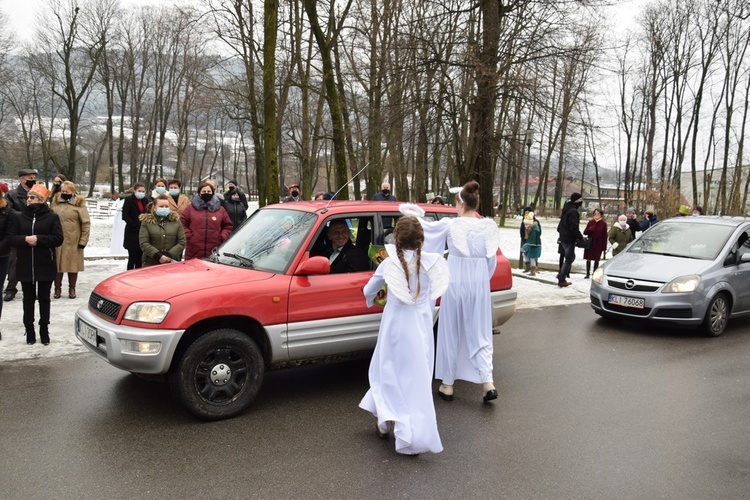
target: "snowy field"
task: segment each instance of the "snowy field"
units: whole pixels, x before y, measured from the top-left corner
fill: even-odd
[[[86,262],[85,271],[79,274],[76,299],[68,299],[67,294],[67,275],[63,282],[63,298],[52,300],[50,333],[51,343],[47,347],[38,342],[32,346],[26,345],[22,317],[21,292],[12,302],[4,302],[0,329],[2,336],[0,343],[0,361],[45,358],[87,352],[74,335],[74,316],[77,309],[87,303],[90,292],[103,279],[126,270],[125,254],[111,255],[110,248],[114,217],[104,218],[92,218],[91,240],[85,250]],[[571,276],[572,286],[561,289],[556,286],[556,270],[558,265],[556,220],[542,220],[542,256],[539,260],[542,270],[532,279],[518,269],[514,262],[518,259],[520,243],[519,219],[506,220],[506,227],[501,228],[501,249],[513,264],[514,281],[513,288],[518,292],[517,309],[536,309],[547,306],[589,302],[589,281],[582,278],[582,250],[578,249]],[[35,313],[38,320],[38,305]]]

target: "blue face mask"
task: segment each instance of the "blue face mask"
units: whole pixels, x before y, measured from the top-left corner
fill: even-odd
[[[162,194],[166,192],[166,188],[161,186],[155,188],[155,192],[158,194]]]
[[[145,192],[137,191],[135,193],[135,197],[138,199],[144,199],[145,197]]]
[[[155,211],[156,215],[162,217],[166,217],[168,216],[170,212],[170,208],[168,207],[157,207]]]
[[[169,194],[172,196],[178,196],[180,192],[180,189],[174,188],[170,189],[169,190]]]

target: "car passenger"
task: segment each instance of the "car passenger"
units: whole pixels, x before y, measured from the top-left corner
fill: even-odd
[[[353,244],[350,239],[350,230],[344,219],[335,219],[330,222],[328,227],[327,234],[328,238],[331,242],[331,246],[324,249],[312,249],[311,256],[323,256],[329,258],[331,264],[330,269],[330,274],[342,273],[357,272],[370,270],[370,261],[367,255],[364,251]]]

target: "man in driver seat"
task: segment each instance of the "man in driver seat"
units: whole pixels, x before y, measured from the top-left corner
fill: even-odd
[[[366,253],[351,242],[349,228],[344,219],[335,219],[330,222],[328,227],[327,234],[332,246],[322,249],[312,249],[311,256],[323,256],[330,259],[330,274],[357,272],[370,270],[370,261]]]

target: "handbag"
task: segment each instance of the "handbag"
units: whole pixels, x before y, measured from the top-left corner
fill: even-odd
[[[583,237],[583,238],[576,241],[576,244],[575,242],[576,247],[586,249],[590,249],[591,245],[591,239],[586,237]]]

